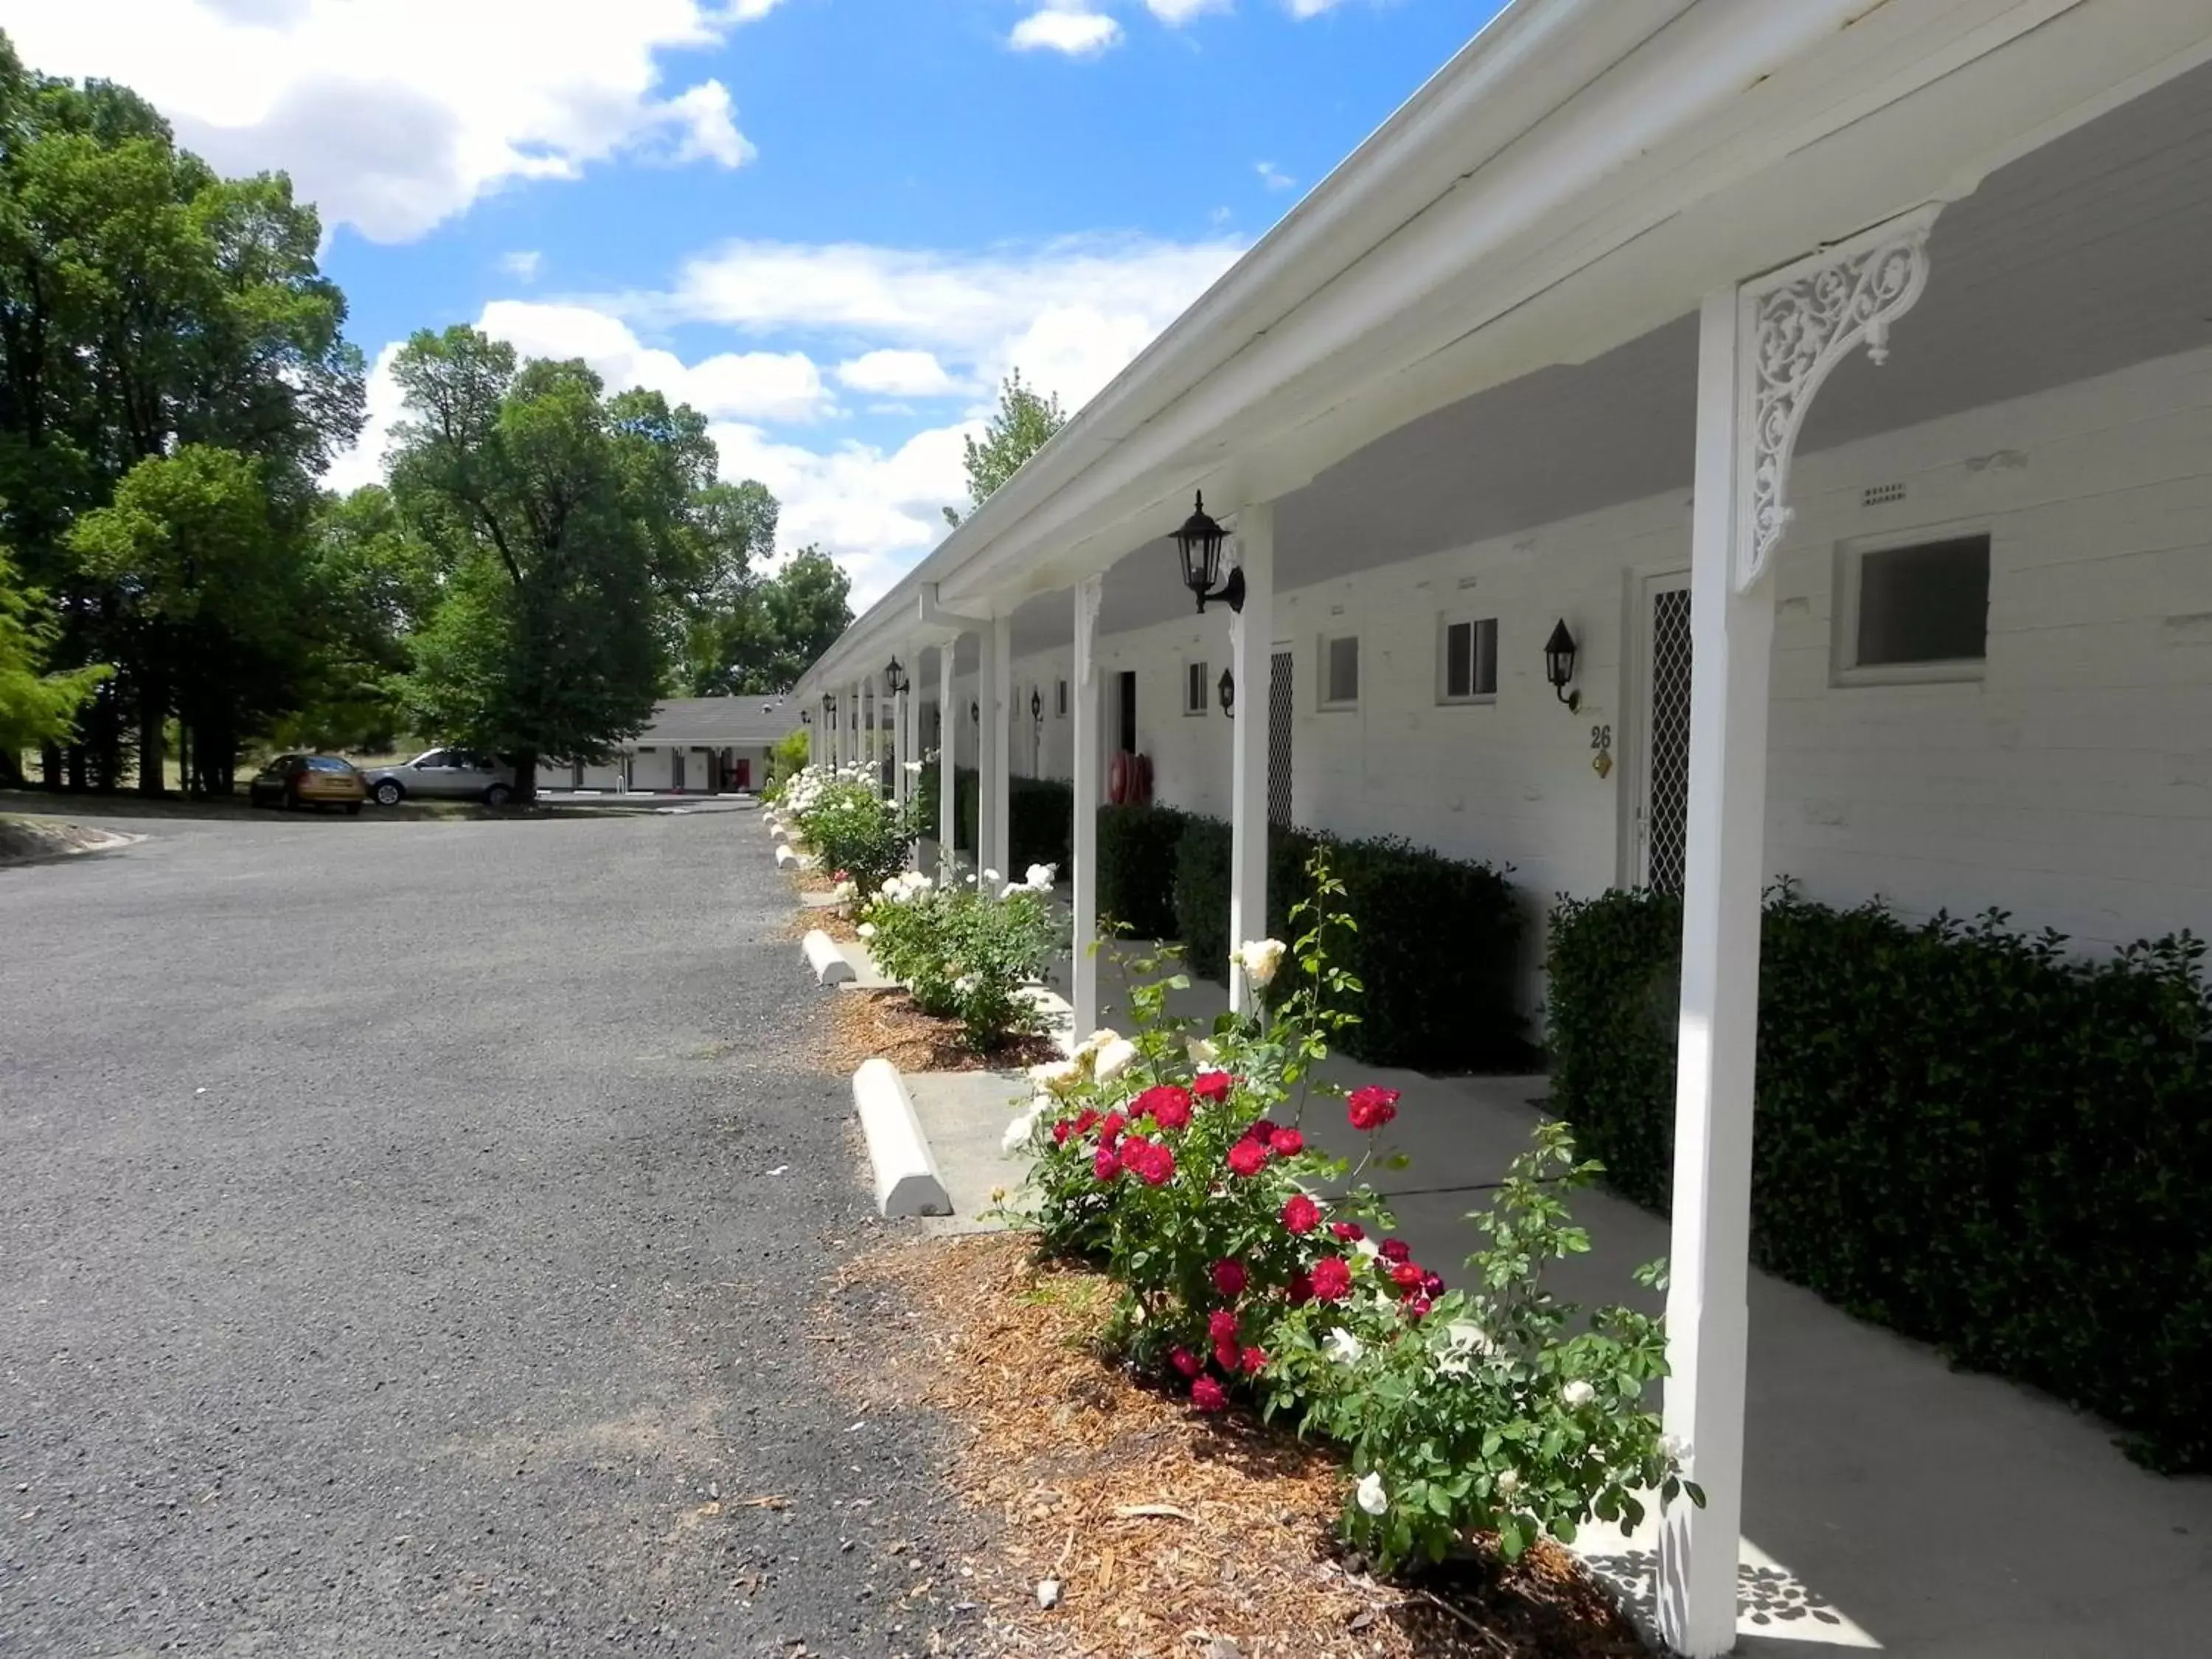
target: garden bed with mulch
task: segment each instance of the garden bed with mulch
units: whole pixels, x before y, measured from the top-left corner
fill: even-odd
[[[884,1058],[902,1073],[1021,1069],[1062,1058],[1060,1051],[1047,1036],[1022,1037],[990,1052],[978,1052],[966,1044],[959,1021],[922,1013],[906,991],[896,989],[864,990],[847,988],[838,993],[833,1010],[827,1063],[832,1071],[850,1072],[872,1055]]]
[[[1242,1415],[1201,1416],[1101,1356],[1094,1345],[1114,1293],[1109,1280],[1079,1268],[1035,1261],[1026,1237],[1002,1235],[910,1242],[876,1249],[851,1266],[821,1313],[817,1338],[854,1356],[840,1373],[865,1403],[930,1407],[946,1413],[960,1436],[952,1478],[961,1499],[995,1522],[994,1547],[971,1561],[974,1595],[1024,1655],[1164,1659],[1631,1659],[1645,1652],[1633,1629],[1568,1552],[1545,1541],[1510,1565],[1491,1553],[1399,1581],[1376,1581],[1330,1532],[1347,1482],[1340,1459]]]

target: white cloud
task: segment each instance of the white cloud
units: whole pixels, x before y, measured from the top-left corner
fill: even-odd
[[[1272,161],[1261,161],[1255,164],[1255,171],[1266,186],[1270,190],[1279,191],[1292,189],[1297,181]]]
[[[1231,0],[1145,0],[1148,10],[1163,21],[1171,26],[1178,26],[1193,17],[1204,13],[1225,11],[1231,9]]]
[[[1341,0],[1284,0],[1285,8],[1293,18],[1303,20],[1316,16],[1332,9],[1340,3]]]
[[[712,79],[670,94],[661,85],[660,53],[714,45],[738,24],[764,17],[777,0],[0,0],[0,22],[26,60],[46,73],[115,78],[146,95],[175,124],[180,140],[228,173],[282,167],[321,210],[326,228],[349,222],[374,241],[410,240],[514,179],[576,177],[586,166],[625,153],[735,167],[754,153],[736,125],[727,88]]]
[[[476,325],[488,334],[510,343],[525,357],[582,358],[616,390],[642,386],[660,390],[673,402],[688,403],[711,418],[788,422],[813,421],[831,411],[832,402],[812,360],[802,352],[720,353],[688,366],[672,352],[644,345],[623,319],[584,305],[498,301],[488,304]]]
[[[959,384],[947,372],[933,351],[886,349],[872,351],[837,365],[834,372],[841,384],[856,391],[892,397],[931,397],[945,395],[959,390]]]
[[[1116,44],[1123,33],[1119,21],[1112,16],[1089,9],[1085,0],[1050,0],[1043,8],[1017,22],[1008,40],[1015,50],[1053,50],[1072,57],[1097,54]]]
[[[1089,236],[967,253],[846,244],[730,243],[685,263],[669,294],[628,296],[611,305],[643,320],[722,324],[755,335],[801,331],[884,349],[931,353],[954,377],[992,382],[1017,362],[1027,378],[1074,408],[1085,401],[1234,260],[1242,246],[1228,239],[1182,244],[1134,236]]]
[[[498,261],[498,267],[503,273],[526,283],[535,281],[542,267],[543,255],[537,250],[517,250],[503,254]]]

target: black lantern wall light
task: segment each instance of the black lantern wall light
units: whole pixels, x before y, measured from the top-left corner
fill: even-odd
[[[1557,622],[1545,647],[1547,681],[1554,689],[1555,696],[1572,711],[1579,710],[1579,690],[1568,690],[1574,677],[1577,644],[1563,618]]]
[[[1041,726],[1043,715],[1043,702],[1040,689],[1033,686],[1030,706],[1033,721],[1036,725]]]
[[[884,674],[884,684],[887,695],[895,697],[903,695],[910,687],[910,682],[897,658],[894,656],[888,664]]]
[[[1241,612],[1246,586],[1241,568],[1231,569],[1225,582],[1217,587],[1227,532],[1204,510],[1202,491],[1197,495],[1193,514],[1172,535],[1179,550],[1184,582],[1196,598],[1198,611],[1202,615],[1208,600],[1225,600],[1233,611]]]
[[[1234,720],[1235,684],[1232,671],[1224,667],[1217,686],[1219,702],[1225,717]]]

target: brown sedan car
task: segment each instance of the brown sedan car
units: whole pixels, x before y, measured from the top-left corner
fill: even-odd
[[[319,755],[289,754],[277,756],[250,782],[249,797],[253,805],[270,805],[287,811],[306,807],[343,806],[349,814],[358,815],[368,794],[363,775],[349,763],[339,757]]]

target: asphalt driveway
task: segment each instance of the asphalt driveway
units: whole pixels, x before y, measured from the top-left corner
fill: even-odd
[[[840,1399],[806,1323],[826,1282],[871,1231],[842,1079],[807,1073],[806,1022],[823,1017],[781,932],[790,905],[749,811],[518,821],[100,819],[154,837],[122,853],[0,872],[0,1646],[9,1656],[604,1654],[896,1654],[968,1650],[927,1424],[877,1418]]]

